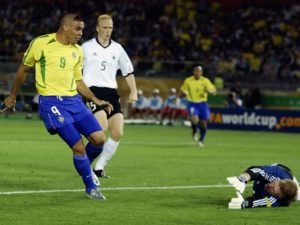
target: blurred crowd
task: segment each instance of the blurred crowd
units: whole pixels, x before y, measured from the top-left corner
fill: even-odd
[[[193,0],[126,0],[122,1],[112,0],[108,1],[62,0],[25,0],[21,1],[1,0],[0,15],[0,57],[1,61],[10,60],[20,60],[25,49],[33,37],[46,33],[56,32],[61,16],[67,12],[78,12],[83,16],[86,26],[82,42],[94,36],[96,19],[100,13],[108,13],[113,16],[115,29],[112,38],[122,43],[132,60],[137,71],[143,71],[143,75],[151,75],[160,74],[165,71],[185,74],[196,62],[204,66],[209,76],[214,77],[222,77],[225,81],[246,80],[256,80],[281,81],[293,83],[300,80],[300,5],[295,1],[259,1],[245,1],[237,7],[225,7],[217,1]]]
[[[166,98],[162,97],[159,89],[155,87],[152,91],[150,96],[146,96],[143,91],[144,90],[138,89],[138,100],[132,104],[130,115],[129,113],[129,118],[134,119],[143,119],[152,120],[157,122],[162,125],[183,125],[184,121],[188,120],[187,101],[186,97],[177,97],[177,91],[174,87],[170,89]]]

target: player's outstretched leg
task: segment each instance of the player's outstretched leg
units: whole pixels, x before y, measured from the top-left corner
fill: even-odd
[[[81,176],[86,188],[86,193],[89,198],[94,199],[105,200],[105,199],[104,195],[99,192],[96,184],[94,183],[92,175],[92,171],[90,165],[89,159],[88,159],[87,155],[73,155],[73,159],[74,165],[76,169],[80,176]]]

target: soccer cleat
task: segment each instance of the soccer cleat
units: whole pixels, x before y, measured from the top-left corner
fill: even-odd
[[[99,191],[97,189],[93,189],[88,193],[86,193],[88,198],[98,200],[106,200],[105,196]]]
[[[105,171],[103,170],[93,170],[93,171],[96,175],[97,177],[104,178],[110,178],[110,176],[106,175]]]
[[[92,178],[96,186],[98,187],[102,186],[100,184],[100,182],[97,176],[94,172],[95,171],[91,170]]]
[[[204,147],[204,143],[201,141],[199,141],[198,146],[200,147]]]

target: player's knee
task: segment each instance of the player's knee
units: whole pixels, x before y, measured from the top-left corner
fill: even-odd
[[[199,121],[198,117],[194,116],[192,116],[191,119],[192,123],[197,124]]]
[[[76,144],[72,146],[72,150],[74,155],[82,155],[86,154],[85,148],[82,140],[79,140]]]
[[[97,146],[98,145],[103,145],[106,140],[106,136],[104,132],[102,131],[98,131],[93,133],[89,136],[88,140],[89,138],[89,140],[92,144]]]
[[[110,136],[113,140],[118,141],[123,137],[123,131],[112,131],[110,134]]]

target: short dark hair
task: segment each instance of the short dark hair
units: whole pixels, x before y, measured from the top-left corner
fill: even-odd
[[[83,17],[81,15],[75,14],[73,20],[74,21],[83,21]]]
[[[64,15],[62,19],[61,18],[60,26],[64,25],[65,24],[70,22],[71,21],[77,21],[82,22],[83,20],[83,18],[78,14],[73,13],[69,13],[65,15]]]

